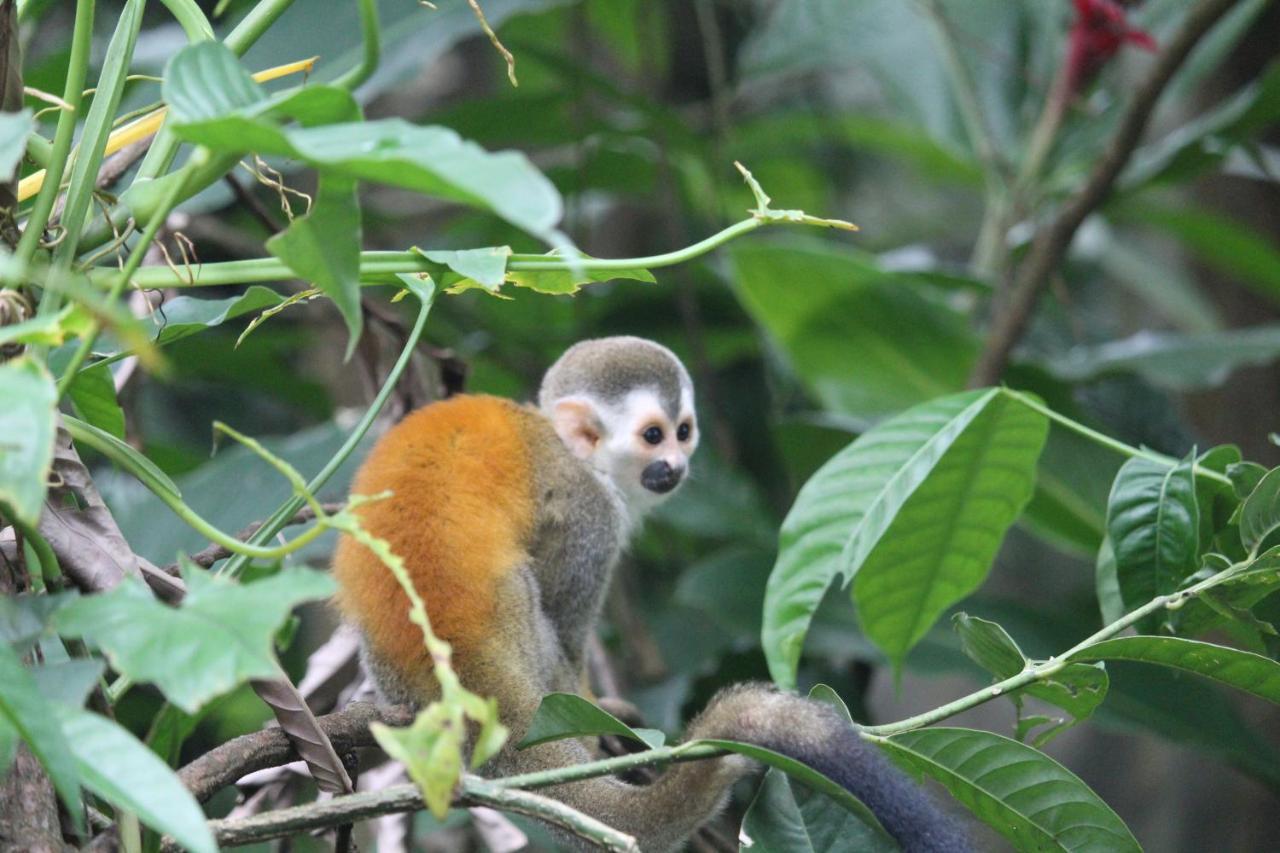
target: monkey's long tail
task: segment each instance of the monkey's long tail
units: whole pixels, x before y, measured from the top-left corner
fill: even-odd
[[[972,849],[967,834],[958,821],[941,810],[923,789],[899,771],[872,745],[861,739],[854,728],[833,709],[825,704],[779,692],[767,685],[747,684],[729,688],[718,694],[689,728],[688,738],[710,737],[743,741],[787,755],[819,771],[851,792],[871,810],[906,853],[967,853]]]

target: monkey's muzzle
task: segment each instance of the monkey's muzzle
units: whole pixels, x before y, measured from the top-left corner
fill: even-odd
[[[650,491],[660,494],[664,494],[673,490],[680,482],[684,472],[682,468],[674,468],[664,460],[652,462],[642,470],[640,479],[642,486]]]

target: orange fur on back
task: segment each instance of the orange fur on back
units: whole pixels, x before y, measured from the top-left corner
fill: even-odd
[[[379,440],[353,481],[352,493],[366,495],[392,490],[395,497],[365,505],[357,510],[366,531],[389,542],[393,551],[403,559],[416,588],[425,601],[433,630],[462,656],[493,631],[496,583],[522,560],[533,511],[529,452],[520,425],[531,414],[512,402],[494,397],[468,395],[434,403],[411,414]],[[343,536],[334,555],[334,573],[340,585],[338,602],[345,615],[362,629],[372,652],[412,683],[426,678],[429,666],[420,630],[407,619],[409,602],[390,571],[367,548]]]

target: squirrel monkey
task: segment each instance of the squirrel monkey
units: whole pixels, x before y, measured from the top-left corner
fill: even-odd
[[[546,374],[536,408],[489,396],[463,395],[426,406],[409,415],[378,442],[353,482],[354,493],[394,492],[393,498],[360,506],[362,524],[402,557],[427,606],[434,631],[452,645],[455,670],[470,691],[495,697],[512,738],[485,772],[506,775],[581,763],[594,758],[584,740],[566,739],[516,751],[544,694],[586,691],[585,651],[619,554],[645,514],[670,495],[684,478],[699,440],[690,375],[671,350],[642,338],[613,336],[571,346]],[[961,833],[914,784],[898,773],[831,708],[760,685],[742,685],[721,691],[687,729],[688,738],[726,738],[753,743],[794,757],[831,777],[863,800],[906,851],[957,851],[969,849]],[[650,785],[638,786],[607,776],[555,786],[546,793],[635,837],[645,852],[675,849],[726,802],[730,786],[756,765],[739,755],[673,765]],[[385,701],[423,705],[439,693],[419,632],[408,620],[408,602],[391,574],[362,545],[343,537],[334,558],[340,608],[363,633],[366,665]]]

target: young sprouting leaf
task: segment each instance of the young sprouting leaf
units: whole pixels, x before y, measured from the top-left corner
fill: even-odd
[[[332,595],[334,583],[326,574],[300,568],[289,568],[263,580],[242,584],[189,567],[184,573],[189,592],[179,608],[162,604],[139,582],[129,580],[104,593],[84,597],[58,611],[54,621],[63,635],[85,638],[103,650],[114,669],[136,681],[155,683],[172,703],[192,714],[204,703],[251,678],[271,678],[279,674],[271,640],[296,604]]]
[[[578,695],[565,693],[552,693],[543,698],[524,738],[516,748],[523,749],[547,742],[570,737],[612,735],[624,737],[644,743],[652,749],[664,744],[665,737],[661,732],[645,729],[633,729],[593,703]]]
[[[1202,549],[1212,542],[1218,531],[1227,526],[1239,503],[1231,484],[1215,477],[1197,476],[1196,481],[1196,499],[1200,517],[1199,539]],[[1241,462],[1241,452],[1236,445],[1223,445],[1212,448],[1199,456],[1196,461],[1197,468],[1225,475],[1228,470]]]
[[[99,715],[73,707],[61,706],[56,713],[69,742],[84,785],[95,794],[115,807],[133,812],[144,823],[160,832],[171,836],[185,849],[201,853],[215,853],[218,849],[200,806],[172,770],[149,749],[120,725]]]
[[[437,702],[420,712],[410,727],[395,728],[379,723],[371,723],[370,729],[375,738],[390,757],[403,763],[414,782],[418,785],[431,812],[439,819],[447,813],[452,801],[453,792],[462,774],[462,746],[467,733],[457,720],[449,720],[449,708]]]
[[[125,417],[117,399],[113,377],[109,365],[97,364],[78,372],[68,388],[67,392],[80,418],[86,422],[121,440],[125,438]]]
[[[472,769],[479,768],[499,752],[508,739],[509,729],[500,722],[497,700],[493,698],[483,699],[475,694],[467,692],[462,697],[467,717],[481,726],[476,736],[469,764]]]
[[[1239,521],[1240,536],[1245,547],[1254,553],[1267,537],[1271,533],[1280,527],[1280,467],[1270,471],[1260,480],[1241,506]]]
[[[1116,813],[1075,775],[1039,750],[996,734],[959,728],[938,727],[911,731],[875,740],[899,765],[918,776],[923,773],[939,781],[976,816],[1010,840],[1018,850],[1061,851],[1097,850],[1142,852],[1139,844]]]
[[[766,853],[770,851],[787,851],[791,853],[889,853],[901,848],[881,831],[862,822],[858,815],[843,808],[828,798],[791,781],[784,772],[771,768],[764,776],[757,792],[744,816],[739,836],[743,841],[739,853]]]
[[[362,240],[361,214],[354,181],[340,176],[322,175],[316,199],[309,213],[293,221],[287,230],[266,241],[268,250],[283,261],[301,278],[312,283],[333,300],[346,323],[349,333],[346,355],[349,359],[360,336],[363,319],[360,303],[359,263]]]
[[[1108,677],[1102,667],[1079,664],[1068,664],[1055,672],[1007,694],[1014,703],[1018,713],[1017,731],[1020,741],[1039,725],[1050,724],[1048,728],[1038,733],[1033,743],[1038,747],[1090,716],[1107,695]],[[1032,664],[1005,630],[995,622],[960,613],[953,618],[953,624],[960,637],[964,653],[1000,680],[1016,675]],[[1058,707],[1070,714],[1071,720],[1024,716],[1022,698],[1025,694]]]
[[[866,635],[887,653],[896,666],[947,608],[980,586],[1005,534],[1032,494],[1037,458],[1047,431],[1047,419],[1001,389],[986,389],[948,396],[922,404],[867,431],[813,475],[798,496],[781,529],[779,555],[766,590],[762,639],[773,678],[784,687],[793,686],[801,649],[812,616],[829,585],[836,579],[853,580],[853,595]]]
[[[1115,478],[1108,504],[1108,535],[1114,551],[1117,577],[1126,611],[1138,607],[1157,595],[1170,593],[1199,566],[1199,514],[1193,465],[1190,459],[1172,466],[1138,456],[1127,461]]]
[[[1258,654],[1204,642],[1176,637],[1131,636],[1110,639],[1089,646],[1073,656],[1073,660],[1126,660],[1157,664],[1194,673],[1280,704],[1280,663]]]
[[[39,691],[34,678],[7,643],[0,643],[0,717],[10,730],[18,734],[41,763],[77,827],[83,823],[79,773],[69,745],[51,705]]]
[[[53,457],[55,431],[57,394],[51,375],[37,360],[27,356],[0,363],[0,400],[6,401],[0,410],[0,506],[6,506],[18,520],[30,525],[37,524],[47,487],[47,477]]]

